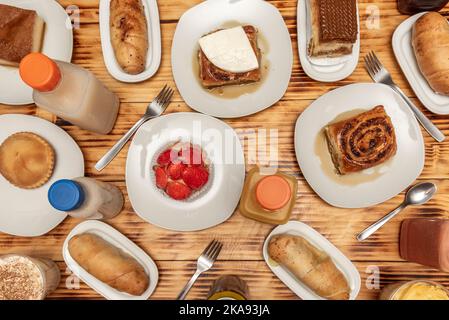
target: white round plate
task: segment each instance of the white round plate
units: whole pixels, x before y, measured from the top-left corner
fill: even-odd
[[[358,33],[357,40],[353,47],[353,51],[351,55],[335,58],[310,58],[307,52],[308,44],[311,37],[311,25],[307,0],[299,0],[297,8],[297,20],[298,48],[301,65],[305,73],[311,78],[317,81],[326,82],[333,82],[343,80],[353,73],[358,63],[360,48],[360,21],[358,27]],[[357,17],[359,22],[358,4],[357,2]]]
[[[286,91],[291,77],[293,58],[290,35],[281,14],[274,6],[267,2],[260,0],[209,0],[203,2],[184,13],[177,26],[172,45],[172,63],[173,75],[178,89],[185,102],[196,111],[220,118],[236,118],[256,113],[270,107],[281,99]],[[247,93],[232,99],[220,97],[212,94],[202,87],[192,65],[198,50],[198,40],[204,35],[220,28],[225,24],[231,22],[254,25],[257,29],[269,47],[268,52],[263,52],[264,57],[269,63],[269,70],[256,91]]]
[[[134,83],[146,80],[153,76],[159,68],[161,60],[161,36],[159,14],[158,5],[156,0],[142,0],[144,8],[147,24],[149,48],[147,55],[145,70],[141,73],[136,75],[125,73],[117,62],[111,42],[110,27],[110,0],[100,0],[99,19],[102,50],[105,64],[109,73],[116,79],[123,82]]]
[[[26,9],[35,10],[40,17],[45,21],[45,32],[41,52],[54,59],[66,62],[70,62],[72,57],[73,41],[72,27],[70,19],[64,9],[55,0],[0,0],[0,4],[10,5]],[[32,94],[32,89],[21,80],[18,69],[19,68],[6,66],[0,66],[0,103],[12,105],[21,105],[33,103]]]
[[[423,138],[420,128],[413,114],[401,97],[388,87],[380,84],[361,83],[345,86],[330,92],[322,96],[310,105],[301,115],[296,123],[295,134],[295,149],[298,162],[304,176],[311,187],[323,200],[336,207],[349,208],[360,208],[372,206],[383,202],[397,195],[413,183],[423,170],[425,154]],[[315,153],[316,140],[322,129],[338,116],[346,112],[360,109],[369,110],[378,105],[383,105],[394,126],[397,140],[397,153],[392,159],[376,167],[381,174],[358,184],[342,184],[328,176],[322,169],[320,156]],[[373,169],[366,169],[361,174],[369,175]]]
[[[393,35],[392,42],[394,52],[397,60],[410,85],[419,99],[428,110],[436,114],[445,115],[449,114],[449,97],[435,93],[422,74],[417,63],[412,45],[412,28],[415,23],[424,13],[419,13],[407,19],[399,25]]]
[[[357,269],[354,265],[344,254],[322,235],[306,224],[296,221],[289,221],[288,223],[277,227],[268,235],[264,243],[263,250],[263,255],[267,264],[274,274],[289,288],[302,299],[307,300],[325,300],[310,289],[285,268],[279,265],[274,265],[271,258],[269,257],[268,248],[269,243],[272,237],[276,235],[285,234],[297,236],[301,236],[317,248],[325,252],[333,261],[336,266],[343,274],[347,280],[350,288],[350,300],[355,300],[359,294],[361,283],[360,275]]]
[[[66,214],[52,208],[47,199],[48,190],[52,183],[60,179],[69,179],[84,176],[84,160],[82,152],[74,140],[62,129],[50,122],[36,117],[23,115],[2,115],[0,118],[0,145],[8,137],[17,132],[32,132],[41,136],[49,142],[55,150],[56,156],[56,165],[52,176],[46,184],[39,188],[31,190],[21,189],[12,185],[0,174],[0,192],[2,200],[2,208],[0,211],[0,231],[13,235],[30,237],[43,235],[51,230],[61,223],[65,219]]]
[[[143,219],[162,228],[179,231],[197,231],[218,225],[228,219],[233,213],[240,199],[245,176],[245,165],[244,154],[238,136],[232,128],[220,120],[204,115],[196,113],[174,113],[151,120],[143,125],[136,134],[129,149],[126,167],[126,183],[130,201],[136,213]],[[155,180],[152,168],[158,155],[166,148],[178,141],[188,141],[201,146],[212,163],[210,167],[210,179],[208,184],[200,194],[188,201],[177,201],[170,198],[155,186]]]
[[[103,222],[91,220],[80,223],[71,231],[64,242],[62,251],[65,262],[72,272],[89,286],[108,300],[146,300],[153,294],[158,282],[158,270],[157,266],[150,256],[125,236],[115,229]],[[68,243],[73,236],[85,233],[94,234],[102,238],[112,245],[120,249],[132,257],[142,266],[149,277],[149,286],[145,292],[139,296],[133,296],[127,293],[118,291],[91,275],[84,269],[72,258],[68,249]]]

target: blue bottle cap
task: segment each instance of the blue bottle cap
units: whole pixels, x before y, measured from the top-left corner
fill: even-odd
[[[64,180],[60,180],[53,183],[48,192],[48,199],[51,205],[56,209],[62,211],[71,211],[79,208],[85,199],[85,194],[80,184],[74,181],[65,179]]]

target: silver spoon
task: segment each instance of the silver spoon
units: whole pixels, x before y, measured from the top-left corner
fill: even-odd
[[[373,224],[357,235],[357,241],[364,241],[388,222],[398,214],[409,205],[420,205],[424,204],[430,200],[436,192],[438,187],[433,183],[427,182],[418,184],[409,189],[406,195],[404,202],[397,208]]]

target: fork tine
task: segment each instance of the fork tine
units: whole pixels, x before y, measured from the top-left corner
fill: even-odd
[[[155,97],[153,101],[158,101],[163,94],[163,93],[166,89],[168,85],[166,84],[156,97]]]
[[[365,67],[367,71],[370,76],[374,81],[374,78],[375,74],[371,63],[369,58],[367,57],[369,56],[365,56],[364,59],[365,63]]]
[[[166,99],[166,98],[171,91],[171,88],[169,87],[168,86],[162,95],[158,100],[157,102],[160,104],[163,104]]]
[[[219,241],[215,240],[215,243],[212,249],[207,256],[207,258],[213,261],[213,257],[215,254],[215,253],[220,246],[222,244]]]
[[[211,256],[211,260],[214,262],[215,262],[222,249],[223,245],[223,244],[219,242],[219,244],[212,254]]]
[[[373,63],[376,68],[377,72],[379,72],[382,68],[383,67],[379,60],[378,59],[374,52],[372,52],[372,55],[371,55]]]
[[[214,240],[209,243],[209,244],[203,252],[202,255],[207,256],[209,256],[210,253],[216,244],[217,241],[214,238]]]
[[[172,97],[173,97],[174,91],[175,90],[170,89],[166,96],[164,98],[162,102],[161,103],[162,105],[166,105],[170,102]]]

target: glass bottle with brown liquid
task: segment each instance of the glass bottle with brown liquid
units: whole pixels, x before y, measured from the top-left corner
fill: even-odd
[[[403,14],[411,15],[419,12],[430,11],[438,11],[442,9],[449,1],[449,0],[398,0],[398,7],[399,11]]]

